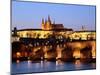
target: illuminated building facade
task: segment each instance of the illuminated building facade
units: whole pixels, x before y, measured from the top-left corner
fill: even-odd
[[[73,29],[65,28],[64,28],[63,24],[57,24],[54,22],[53,24],[50,18],[50,16],[48,16],[48,20],[43,21],[45,20],[43,19],[42,18],[41,29],[25,29],[17,30],[16,26],[12,32],[12,43],[13,41],[17,41],[21,38],[41,38],[39,39],[43,38],[42,39],[48,38],[53,35],[58,39],[62,39],[63,37],[66,38],[70,38],[71,40],[75,39],[73,40],[88,40],[92,39],[95,40],[96,38],[96,31],[91,31],[85,30],[85,29],[82,25],[82,30],[80,31],[73,31]]]
[[[96,32],[94,31],[74,31],[70,36],[71,39],[78,40],[95,40],[96,38]]]
[[[45,20],[43,18],[42,21],[42,30],[47,30],[60,29],[64,29],[64,28],[63,24],[55,24],[55,21],[53,24],[50,18],[50,16],[48,16],[48,20],[43,21]]]

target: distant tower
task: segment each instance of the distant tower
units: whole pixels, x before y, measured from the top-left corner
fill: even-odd
[[[53,24],[55,24],[55,20],[54,19]]]
[[[84,26],[82,26],[82,31],[85,31],[86,30]]]
[[[19,41],[20,38],[19,37],[17,34],[17,28],[15,26],[13,32],[11,39],[11,42],[14,42]]]
[[[14,27],[14,31],[13,35],[17,36],[17,29],[18,28]]]

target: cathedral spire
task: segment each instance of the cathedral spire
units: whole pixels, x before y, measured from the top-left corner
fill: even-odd
[[[51,20],[49,14],[48,17],[48,21],[51,25]]]
[[[44,24],[44,19],[42,17],[42,24]]]
[[[42,17],[42,29],[45,29],[44,19]]]
[[[45,26],[47,24],[47,20],[45,18]]]

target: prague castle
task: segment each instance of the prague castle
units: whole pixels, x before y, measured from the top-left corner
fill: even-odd
[[[42,30],[49,30],[60,29],[64,29],[64,28],[63,24],[55,24],[55,21],[53,24],[50,18],[50,16],[48,16],[48,20],[43,21],[45,20],[43,18],[42,21]]]
[[[48,38],[53,35],[53,37],[54,35],[56,39],[60,39],[64,38],[68,39],[66,38],[74,39],[79,40],[77,39],[85,40],[92,39],[96,39],[96,32],[92,30],[91,31],[87,30],[83,29],[85,30],[77,31],[72,31],[74,30],[70,28],[66,28],[62,25],[64,24],[56,24],[56,23],[51,21],[50,16],[47,17],[49,18],[45,20],[43,19],[42,18],[41,29],[23,29],[17,30],[16,26],[12,32],[12,42],[15,41],[17,41],[21,38],[38,38],[43,39]]]

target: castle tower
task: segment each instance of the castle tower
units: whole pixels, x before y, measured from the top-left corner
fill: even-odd
[[[44,19],[42,17],[42,28],[44,31],[45,28]]]
[[[45,23],[44,30],[47,30],[47,20],[45,18]]]
[[[51,23],[50,16],[48,16],[48,20],[46,24],[46,29],[48,30],[52,29],[52,24]]]
[[[49,14],[48,17],[48,21],[51,25],[51,20]]]
[[[45,30],[49,30],[53,28],[52,25],[51,20],[49,15],[47,21],[45,18],[45,22],[43,18],[42,20],[42,29]]]

